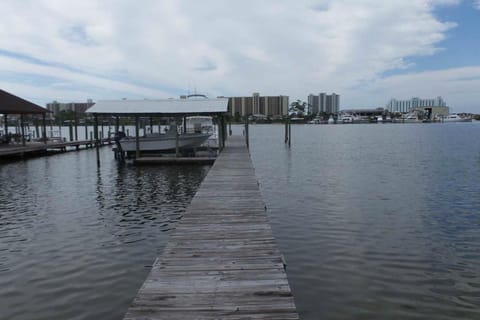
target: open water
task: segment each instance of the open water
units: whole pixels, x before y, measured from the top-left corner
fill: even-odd
[[[250,128],[252,158],[277,241],[288,262],[287,272],[301,319],[480,319],[480,123],[450,124],[292,125],[292,145],[290,149],[283,144],[283,125],[257,125]],[[149,271],[149,267],[160,253],[204,176],[208,173],[208,167],[137,167],[117,164],[109,148],[101,148],[101,169],[96,168],[95,150],[90,150],[0,164],[0,319],[121,319]],[[233,130],[242,133],[241,126]]]

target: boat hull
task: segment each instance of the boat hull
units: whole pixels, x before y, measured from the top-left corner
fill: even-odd
[[[139,138],[139,151],[165,151],[172,150],[176,149],[176,137],[171,135],[158,135],[160,136],[144,137]],[[179,148],[194,148],[199,146],[205,142],[210,136],[210,134],[184,134],[179,136],[178,143]],[[126,152],[132,152],[136,151],[136,138],[124,138],[119,141],[122,150]]]

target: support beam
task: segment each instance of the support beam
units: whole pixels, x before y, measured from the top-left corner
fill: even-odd
[[[94,130],[95,142],[97,161],[97,166],[100,167],[100,161],[99,148],[100,146],[98,128],[98,115],[96,114],[94,114]]]
[[[75,141],[78,141],[78,116],[76,110],[74,113],[74,124],[75,136],[74,134],[75,138]]]
[[[175,133],[175,142],[176,154],[176,158],[178,158],[180,157],[179,142],[179,137],[177,125],[177,118],[175,118],[175,127],[174,125]]]
[[[8,139],[8,118],[7,114],[4,114],[4,131],[6,139]]]
[[[136,159],[140,158],[140,148],[139,131],[139,116],[135,116],[135,127],[136,133],[135,131],[136,137]]]
[[[20,117],[21,134],[22,144],[24,147],[26,144],[25,137],[24,120],[24,114],[21,114]]]
[[[46,125],[47,127],[46,120],[46,115],[44,112],[42,115],[42,136],[43,136],[42,138],[44,142],[44,144],[47,144],[47,140]]]

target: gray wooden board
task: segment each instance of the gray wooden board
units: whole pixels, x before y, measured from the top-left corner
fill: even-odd
[[[227,141],[226,147],[216,160],[171,236],[162,254],[155,262],[149,275],[130,306],[124,319],[292,319],[299,319],[284,268],[282,257],[272,233],[253,167],[243,137],[231,136]]]

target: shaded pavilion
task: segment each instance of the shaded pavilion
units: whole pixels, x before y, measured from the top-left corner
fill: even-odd
[[[112,116],[116,118],[115,132],[117,133],[119,129],[119,117],[135,117],[136,141],[136,158],[140,158],[139,125],[139,119],[142,117],[151,118],[165,118],[165,117],[185,120],[189,116],[211,116],[216,118],[219,130],[219,148],[223,149],[226,137],[226,125],[225,116],[228,111],[228,98],[219,98],[213,99],[194,97],[192,98],[154,100],[110,100],[98,101],[85,112],[93,114],[95,125],[94,133],[96,145],[99,146],[98,125],[98,116]],[[176,153],[178,158],[179,151],[177,147]]]
[[[8,115],[13,114],[20,115],[21,126],[22,140],[22,144],[25,145],[24,118],[25,114],[37,115],[42,114],[42,134],[44,142],[46,143],[46,113],[51,112],[47,110],[47,109],[26,100],[0,89],[0,114],[4,114],[4,133],[7,138],[8,134]]]

